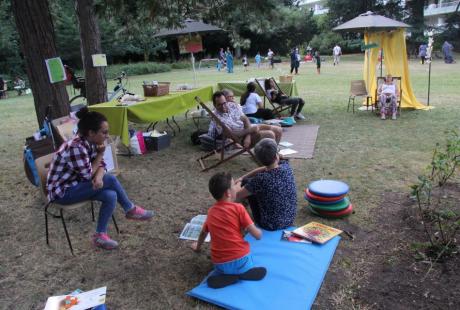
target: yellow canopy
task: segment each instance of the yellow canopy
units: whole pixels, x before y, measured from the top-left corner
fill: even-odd
[[[429,107],[419,102],[416,98],[413,92],[410,80],[406,49],[406,45],[404,33],[404,28],[391,31],[373,32],[366,32],[364,38],[366,44],[373,43],[377,43],[379,47],[383,49],[385,68],[385,74],[390,74],[393,76],[401,76],[402,97],[401,108],[410,108],[427,110]],[[376,68],[378,61],[379,48],[367,49],[365,53],[370,53],[365,59],[363,74],[363,78],[366,82],[367,88],[374,101],[375,91],[377,86],[376,75]]]

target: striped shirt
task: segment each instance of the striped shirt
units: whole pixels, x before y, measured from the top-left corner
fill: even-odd
[[[91,181],[92,177],[92,168],[91,164],[95,159],[97,155],[96,145],[91,143],[82,137],[76,135],[74,138],[62,144],[58,151],[54,155],[48,174],[46,187],[48,194],[48,199],[51,201],[63,197],[65,193],[66,188],[75,186],[80,182],[87,181]],[[103,159],[100,166],[106,168]]]
[[[216,110],[212,111],[221,121],[225,125],[232,131],[238,131],[244,129],[244,124],[241,118],[244,114],[243,113],[240,105],[236,103],[232,102],[227,102],[228,113],[222,113]],[[221,127],[216,124],[214,120],[211,120],[208,131],[208,135],[214,138],[221,135],[223,131]]]

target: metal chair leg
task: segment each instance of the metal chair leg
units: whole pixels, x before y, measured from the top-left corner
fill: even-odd
[[[45,216],[45,225],[46,241],[47,245],[49,245],[49,238],[48,221],[48,215],[47,210],[49,206],[50,203],[47,203],[45,207],[45,212],[44,210]]]
[[[74,255],[74,254],[70,239],[65,222],[63,214],[63,211],[61,207],[60,212],[61,219],[65,232],[66,236],[72,255]]]
[[[349,97],[348,105],[347,108],[347,112],[349,112],[349,109],[351,101],[351,97]]]
[[[116,221],[114,215],[112,215],[112,219],[117,232],[118,235],[119,233],[119,229]]]
[[[92,221],[94,222],[95,221],[94,208],[93,201],[91,201],[91,207]]]

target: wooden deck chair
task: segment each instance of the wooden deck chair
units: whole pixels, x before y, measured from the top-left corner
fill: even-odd
[[[199,104],[208,114],[211,118],[217,125],[223,129],[222,138],[222,144],[215,149],[211,151],[197,159],[201,167],[203,172],[209,170],[218,166],[223,163],[228,161],[246,152],[248,152],[256,163],[258,163],[254,154],[251,150],[252,145],[248,148],[244,148],[242,145],[242,148],[232,153],[227,155],[225,151],[230,147],[239,144],[241,139],[236,136],[232,132],[207,106],[203,103],[199,97],[195,97],[195,99]],[[217,154],[220,154],[220,158],[218,162],[212,165],[207,167],[205,164],[205,159]]]
[[[36,167],[38,172],[40,182],[39,187],[40,192],[43,200],[46,202],[44,210],[45,216],[45,226],[46,242],[48,246],[49,244],[48,214],[56,218],[61,218],[62,223],[65,233],[68,244],[72,255],[74,255],[73,249],[68,232],[66,224],[64,217],[64,210],[71,210],[80,208],[85,206],[90,203],[91,205],[92,220],[95,221],[94,208],[93,201],[84,201],[77,203],[69,205],[62,205],[57,203],[53,201],[49,201],[47,195],[46,182],[50,164],[55,153],[53,153],[40,157],[35,160]],[[59,211],[59,215],[52,214],[49,210],[52,206]],[[114,215],[112,215],[112,219],[117,232],[119,234],[119,229],[115,219]]]
[[[368,93],[364,80],[353,80],[352,82],[351,80],[350,90],[350,94],[348,102],[347,112],[349,112],[349,109],[352,102],[352,108],[353,114],[355,111],[355,98],[357,97],[361,97],[366,98],[366,107],[368,111],[370,105],[373,110],[374,106],[372,103],[372,98]]]
[[[402,81],[401,77],[392,77],[393,79],[393,83],[397,85],[399,90],[399,98],[397,98],[397,115],[400,116],[401,114],[401,103],[403,91],[402,88]],[[379,108],[378,106],[380,98],[379,99],[378,93],[378,89],[380,85],[384,83],[385,79],[385,77],[377,77],[377,86],[375,92],[375,97],[374,95],[375,100],[373,104],[377,112],[379,112]]]
[[[281,117],[281,112],[292,109],[290,105],[283,105],[278,103],[271,100],[271,96],[267,92],[265,88],[265,78],[259,79],[261,78],[257,79],[256,78],[256,82],[261,89],[263,90],[264,96],[264,105],[265,103],[265,98],[266,98],[272,107],[272,111],[275,116]],[[269,78],[269,79],[273,80],[276,87],[279,92],[283,92],[279,86],[276,81],[273,77]]]

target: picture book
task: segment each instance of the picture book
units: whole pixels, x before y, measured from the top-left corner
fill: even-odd
[[[206,220],[207,215],[198,215],[194,217],[193,217],[191,221],[185,225],[180,235],[180,239],[197,241],[202,228]],[[209,242],[210,240],[210,235],[209,232],[206,238],[205,237],[205,242]]]
[[[319,223],[315,222],[311,222],[307,224],[294,230],[292,233],[298,236],[306,239],[316,243],[323,244],[325,243],[342,232],[341,230]]]
[[[54,310],[69,309],[73,310],[96,309],[105,309],[105,307],[100,306],[105,304],[107,287],[102,287],[90,291],[84,292],[77,290],[68,295],[56,296],[49,297],[45,306],[44,310]]]
[[[281,240],[284,241],[299,243],[306,243],[310,244],[312,242],[294,234],[290,231],[288,231],[284,230],[282,233]]]

